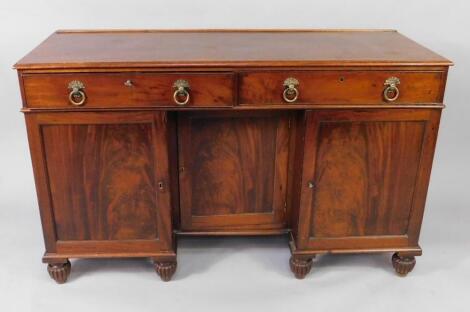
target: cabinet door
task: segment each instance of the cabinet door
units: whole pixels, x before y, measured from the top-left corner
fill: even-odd
[[[375,250],[383,248],[418,247],[417,243],[429,177],[437,130],[441,110],[415,109],[391,109],[376,111],[325,111],[307,112],[299,224],[297,244],[300,249],[312,249],[320,251],[351,250]]]
[[[72,113],[38,113],[27,115],[27,124],[46,243],[47,252],[52,253],[76,255],[85,255],[92,253],[117,254],[123,256],[137,253],[152,255],[171,248],[170,196],[169,191],[166,113],[143,112],[139,113],[129,112],[115,113],[76,112]]]
[[[289,112],[261,112],[194,112],[180,113],[178,121],[179,133],[180,197],[181,217],[181,227],[185,230],[261,230],[279,229],[285,226],[285,211],[288,162],[289,124]]]

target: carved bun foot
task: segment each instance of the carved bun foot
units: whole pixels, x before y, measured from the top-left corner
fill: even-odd
[[[394,268],[398,275],[402,276],[406,276],[408,273],[412,271],[416,263],[415,257],[413,256],[401,256],[397,253],[394,253],[392,257],[392,263]]]
[[[291,256],[290,260],[289,261],[291,271],[292,271],[297,279],[303,279],[310,272],[312,265],[313,262],[311,258],[307,259],[302,259]]]
[[[51,278],[55,280],[58,284],[62,284],[66,282],[71,271],[71,265],[70,261],[65,262],[67,263],[49,263],[47,269],[49,274]]]
[[[177,265],[176,261],[168,262],[161,262],[155,261],[154,264],[155,270],[162,280],[166,282],[166,281],[170,281],[172,277],[176,270]]]

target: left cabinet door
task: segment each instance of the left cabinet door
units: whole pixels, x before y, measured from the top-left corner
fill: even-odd
[[[47,254],[71,257],[102,256],[155,256],[173,252],[171,220],[171,208],[169,182],[168,132],[165,112],[71,112],[66,113],[27,113],[26,118],[27,125]]]

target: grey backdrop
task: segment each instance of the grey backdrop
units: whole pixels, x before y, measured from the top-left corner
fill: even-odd
[[[417,1],[342,1],[338,0],[320,1],[243,1],[197,1],[89,0],[83,1],[35,0],[1,0],[0,5],[0,287],[0,311],[99,311],[113,309],[117,311],[149,311],[160,310],[219,311],[263,310],[280,311],[299,309],[335,311],[345,307],[353,311],[441,310],[450,311],[468,311],[470,284],[470,243],[469,170],[470,104],[467,99],[469,93],[470,51],[469,20],[470,2],[465,0],[447,1],[427,0]],[[179,267],[173,281],[165,284],[153,273],[151,264],[143,260],[92,261],[86,260],[74,261],[70,283],[58,287],[47,275],[46,268],[40,261],[43,251],[42,237],[23,117],[19,112],[21,104],[16,75],[10,66],[55,30],[62,28],[394,28],[455,62],[456,66],[450,70],[445,101],[448,107],[444,110],[421,237],[424,255],[418,258],[415,270],[405,279],[395,276],[388,255],[323,256],[316,262],[311,274],[303,281],[294,280],[287,265],[289,254],[285,238],[215,239],[183,239],[179,245]]]

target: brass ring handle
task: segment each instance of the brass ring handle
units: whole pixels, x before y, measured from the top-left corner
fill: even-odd
[[[86,96],[84,92],[80,90],[72,90],[69,94],[69,101],[72,105],[79,106],[83,105],[84,104],[86,100]],[[77,94],[78,94],[81,99],[77,103],[74,98],[75,98]]]
[[[285,102],[291,103],[295,102],[298,98],[299,94],[298,85],[299,85],[299,81],[294,78],[290,77],[285,80],[283,86],[284,84],[283,98]]]
[[[290,103],[294,102],[298,99],[299,91],[298,92],[297,88],[294,87],[292,88],[286,88],[283,92],[283,98],[286,102]],[[293,94],[293,97],[289,98],[289,94],[290,95]]]
[[[85,88],[84,84],[80,81],[71,81],[68,86],[69,89],[71,89],[71,92],[70,92],[68,97],[69,101],[72,105],[79,106],[83,105],[85,103],[86,99],[86,95],[84,91],[82,90]],[[79,98],[79,100],[78,101],[75,99]]]
[[[395,77],[391,77],[386,80],[384,84],[386,87],[383,92],[383,96],[386,101],[388,102],[392,102],[398,99],[400,92],[397,86],[400,84],[400,80]],[[392,94],[394,96],[389,96]]]
[[[176,104],[181,105],[185,105],[189,102],[190,96],[189,92],[187,91],[183,88],[179,89],[177,89],[173,94],[173,98]],[[182,94],[185,98],[184,101],[180,101],[179,98]]]
[[[189,91],[190,87],[188,82],[185,80],[181,80],[181,79],[174,82],[173,86],[176,90],[174,91],[173,96],[174,102],[178,105],[185,105],[189,102],[190,98],[190,94]],[[184,100],[180,100],[181,97],[184,97]]]

